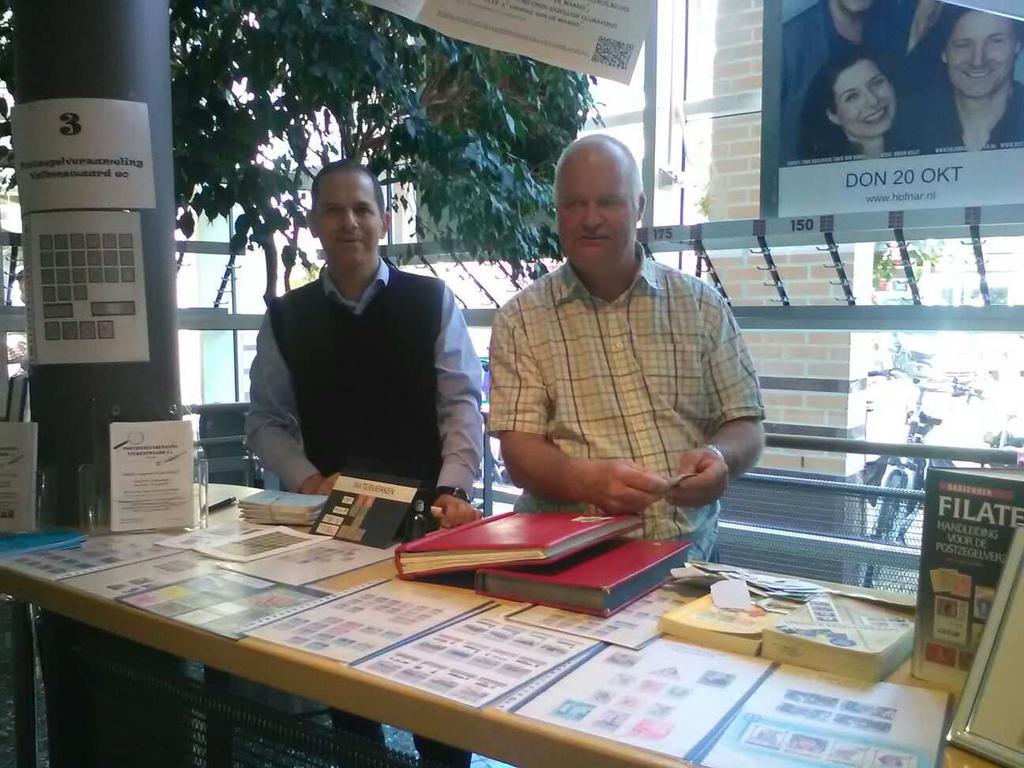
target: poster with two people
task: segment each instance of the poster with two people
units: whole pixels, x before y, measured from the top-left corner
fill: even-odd
[[[1024,23],[1017,14],[993,11],[1003,0],[965,0],[964,4],[931,0],[765,0],[764,206],[766,215],[791,216],[1005,204],[1024,202]]]

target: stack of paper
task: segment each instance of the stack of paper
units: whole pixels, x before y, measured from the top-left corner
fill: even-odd
[[[691,584],[699,586],[707,586],[726,579],[738,579],[745,580],[751,593],[764,597],[805,602],[810,598],[831,591],[821,585],[795,578],[775,576],[737,567],[690,561],[686,568],[674,568],[671,572],[676,584]]]
[[[762,655],[773,660],[827,672],[840,671],[846,677],[872,682],[885,678],[909,656],[913,644],[914,624],[911,615],[894,609],[861,601],[823,595],[813,599],[765,631]]]
[[[283,525],[312,525],[327,498],[327,496],[302,494],[271,490],[265,490],[240,500],[239,505],[241,519],[253,523]]]

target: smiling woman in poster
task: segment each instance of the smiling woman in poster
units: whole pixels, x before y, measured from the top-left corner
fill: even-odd
[[[942,53],[946,76],[938,89],[915,112],[918,124],[913,131],[923,152],[957,148],[976,150],[1024,143],[1024,85],[1014,79],[1014,68],[1024,45],[1024,28],[1021,23],[996,14],[958,8]]]
[[[832,58],[817,74],[810,85],[802,112],[800,159],[849,159],[853,157],[878,157],[894,149],[890,135],[897,117],[897,95],[890,79],[879,62],[862,50],[853,50]]]

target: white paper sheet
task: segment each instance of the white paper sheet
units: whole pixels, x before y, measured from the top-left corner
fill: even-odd
[[[180,552],[133,564],[113,568],[85,575],[67,579],[66,583],[70,586],[104,597],[112,599],[144,591],[208,573],[215,569],[219,562],[191,552]]]
[[[51,580],[59,580],[151,559],[168,554],[155,543],[160,534],[121,534],[117,535],[90,537],[77,548],[35,553],[4,560],[2,566]]]
[[[604,0],[500,0],[365,0],[371,4],[399,14],[458,39],[499,50],[527,56],[560,67],[629,83],[645,36],[650,26],[654,3],[650,0],[632,0],[628,2],[608,2]]]
[[[147,530],[191,526],[197,523],[197,511],[193,498],[192,425],[184,421],[164,421],[160,422],[116,422],[110,424],[109,436],[110,440],[111,531]]]
[[[129,209],[155,208],[155,195],[148,107],[144,102],[90,98],[53,98],[21,103],[15,106],[12,119],[14,140],[18,147],[17,170],[22,214],[42,210],[98,208]]]
[[[667,589],[657,589],[612,616],[604,618],[543,606],[533,606],[509,616],[512,621],[582,636],[633,649],[637,649],[660,634],[657,627],[658,620],[662,614],[687,602],[686,598]]]
[[[347,593],[342,598],[322,606],[267,625],[251,633],[255,637],[331,658],[346,663],[352,663],[397,645],[454,619],[492,604],[490,600],[467,591],[457,593],[447,589],[392,580]]]
[[[711,592],[713,603],[716,608],[728,610],[748,611],[752,606],[747,583],[741,579],[727,579],[711,585]]]
[[[209,544],[203,543],[193,547],[198,552],[210,557],[235,562],[248,562],[310,546],[325,539],[282,526],[268,527],[259,525],[256,530],[247,531],[233,536],[226,536],[215,542]]]
[[[120,602],[212,632],[233,638],[241,637],[259,626],[337,598],[336,593],[305,586],[291,587],[239,574],[216,570],[204,575],[183,580],[169,585],[119,598]]]
[[[0,422],[0,532],[29,531],[36,527],[36,469],[38,424],[31,422]]]
[[[936,765],[943,733],[947,693],[886,683],[866,684],[785,665],[776,670],[750,698],[700,763],[711,768],[788,768],[793,765],[826,767],[853,766],[860,768],[930,768]]]
[[[395,547],[381,549],[318,536],[320,540],[306,547],[244,563],[224,563],[220,567],[233,571],[247,574],[279,583],[294,585],[307,584],[393,558]]]
[[[499,608],[451,625],[357,665],[360,670],[475,707],[482,707],[554,667],[598,646],[596,642],[546,630],[518,625],[501,618]]]
[[[665,639],[657,639],[640,652],[612,647],[607,648],[517,710],[517,714],[676,757],[682,757],[696,746],[750,690],[770,666],[769,661],[706,649]]]
[[[23,243],[30,256],[26,263],[24,288],[26,292],[28,345],[32,362],[40,364],[61,364],[143,362],[150,360],[145,257],[141,232],[141,214],[137,211],[57,210],[27,214],[23,205]],[[19,177],[19,194],[23,191]]]

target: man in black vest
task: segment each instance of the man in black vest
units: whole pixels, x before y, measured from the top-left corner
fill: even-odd
[[[257,340],[257,355],[251,368],[250,409],[246,424],[248,444],[287,489],[327,495],[340,471],[383,474],[415,479],[421,487],[432,487],[440,525],[449,528],[476,519],[479,513],[467,502],[482,457],[481,366],[451,292],[440,280],[399,271],[381,260],[377,247],[389,223],[379,181],[364,167],[348,160],[326,164],[312,184],[311,231],[319,238],[328,262],[318,280],[271,301]],[[469,765],[468,753],[416,736],[420,755],[452,765]],[[335,725],[380,740],[380,724],[336,711]]]
[[[441,526],[449,527],[475,519],[477,513],[467,502],[482,457],[481,368],[451,291],[439,280],[402,272],[381,261],[377,245],[386,231],[389,215],[383,212],[383,195],[376,177],[355,162],[341,161],[326,165],[313,180],[311,230],[320,240],[328,261],[318,280],[272,301],[258,337],[256,357],[251,368],[250,411],[246,424],[248,444],[286,488],[304,493],[328,494],[339,471],[382,473],[415,479],[423,487],[435,487]]]

